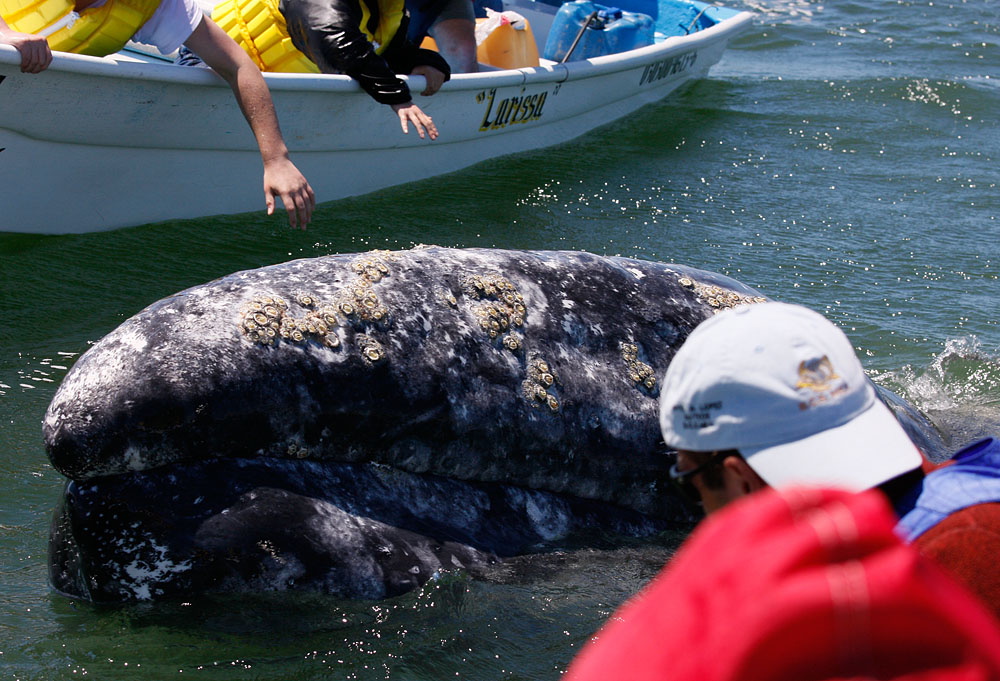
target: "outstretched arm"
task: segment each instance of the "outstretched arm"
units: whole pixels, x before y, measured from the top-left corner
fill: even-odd
[[[211,20],[205,17],[184,44],[229,83],[240,107],[256,138],[264,164],[264,188],[268,214],[273,214],[276,196],[280,197],[287,211],[290,225],[304,228],[310,222],[315,200],[312,188],[288,157],[288,150],[282,138],[270,93],[260,71],[245,52]]]
[[[19,32],[10,28],[0,16],[0,43],[11,45],[21,53],[21,71],[25,73],[38,73],[46,69],[52,61],[52,54],[45,37]]]

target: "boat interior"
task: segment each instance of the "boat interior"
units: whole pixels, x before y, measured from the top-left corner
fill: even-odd
[[[737,13],[733,10],[693,0],[618,0],[614,6],[598,4],[589,0],[494,0],[501,10],[486,9],[487,17],[477,18],[477,52],[480,72],[543,66],[616,54],[704,30]],[[174,62],[178,54],[164,54],[147,45],[130,41],[125,49],[113,56],[116,61]],[[437,49],[433,39],[428,36],[420,46],[430,49]]]

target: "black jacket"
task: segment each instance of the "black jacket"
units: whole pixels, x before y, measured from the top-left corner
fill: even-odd
[[[316,64],[323,73],[343,73],[352,77],[377,101],[384,104],[402,104],[411,100],[409,88],[396,74],[409,74],[416,65],[429,65],[443,72],[447,81],[450,77],[450,69],[446,61],[436,52],[419,48],[407,40],[407,16],[403,14],[401,23],[387,47],[380,56],[361,28],[363,0],[280,0],[279,8],[286,21],[289,34],[294,45]],[[381,10],[401,9],[403,0],[369,0],[366,4],[370,14],[369,25],[377,25]]]

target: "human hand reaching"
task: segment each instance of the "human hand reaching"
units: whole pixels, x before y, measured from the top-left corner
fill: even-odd
[[[315,195],[309,183],[297,168],[286,156],[264,163],[264,189],[268,215],[273,214],[275,207],[275,197],[280,197],[288,215],[289,226],[298,227],[304,230],[311,220],[311,215],[315,206]]]
[[[421,139],[425,138],[425,131],[432,141],[438,137],[438,132],[431,118],[427,115],[411,100],[404,104],[396,104],[392,105],[392,109],[398,114],[403,132],[404,134],[408,134],[408,124],[412,123]]]

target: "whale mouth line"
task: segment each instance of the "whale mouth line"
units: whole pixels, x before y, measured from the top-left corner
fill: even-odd
[[[497,482],[462,481],[426,473],[412,473],[384,463],[231,457],[170,463],[153,469],[69,482],[53,523],[49,575],[57,592],[101,602],[161,599],[197,591],[266,591],[293,588],[377,599],[406,592],[442,570],[456,569],[476,572],[507,558],[576,546],[613,547],[623,538],[646,539],[675,524],[607,503]],[[112,569],[114,578],[93,584],[87,576]]]

